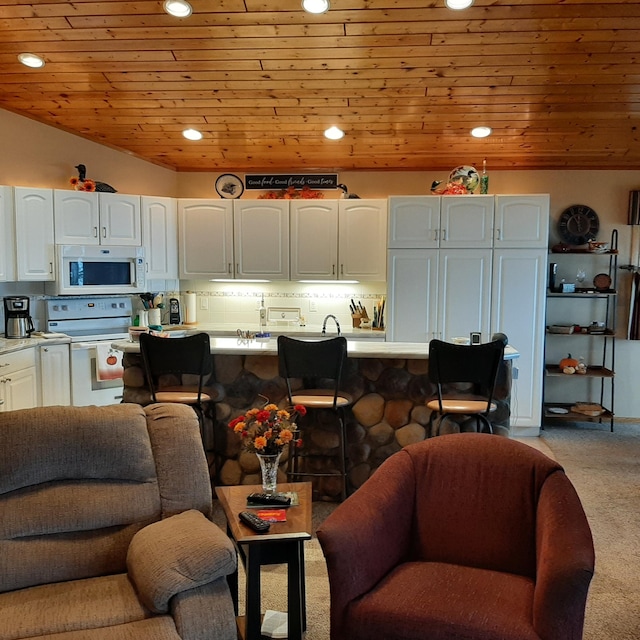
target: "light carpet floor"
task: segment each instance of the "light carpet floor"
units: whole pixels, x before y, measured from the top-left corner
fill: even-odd
[[[591,526],[596,550],[596,572],[591,585],[587,607],[584,640],[640,640],[640,425],[617,423],[613,434],[602,426],[585,423],[578,425],[546,428],[540,438],[521,439],[560,462],[574,485],[581,499]],[[316,536],[306,544],[305,556],[308,626],[305,640],[329,640],[329,589],[325,562]],[[278,565],[262,568],[262,610],[286,611],[286,568]],[[313,506],[314,531],[337,505],[317,502]],[[244,574],[240,571],[240,607],[243,612]],[[216,503],[215,521],[224,526],[224,516]]]

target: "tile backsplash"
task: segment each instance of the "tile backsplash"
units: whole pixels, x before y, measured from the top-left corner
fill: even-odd
[[[209,324],[231,324],[243,329],[258,329],[260,325],[260,306],[264,300],[264,308],[298,309],[306,326],[320,326],[327,314],[334,314],[343,326],[351,326],[351,315],[349,305],[351,299],[363,304],[372,318],[373,312],[373,305],[386,295],[386,282],[343,284],[338,282],[330,284],[304,284],[293,282],[272,282],[260,284],[234,282],[230,283],[213,283],[206,281],[181,281],[181,292],[196,292],[197,322]],[[295,313],[286,316],[297,317]],[[289,320],[282,320],[285,325]],[[268,324],[273,326],[273,320]]]

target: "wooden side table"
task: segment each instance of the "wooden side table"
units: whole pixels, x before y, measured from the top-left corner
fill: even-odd
[[[287,598],[288,640],[301,640],[306,627],[306,616],[304,570],[304,541],[312,538],[312,486],[310,482],[280,483],[276,490],[283,492],[296,491],[300,503],[287,509],[287,522],[273,523],[266,534],[258,534],[241,522],[238,516],[241,511],[247,510],[246,499],[251,492],[262,492],[262,485],[216,486],[216,492],[226,516],[228,533],[234,542],[246,571],[246,597],[244,626],[239,619],[239,631],[246,640],[260,640],[261,636],[261,565],[287,564]],[[238,585],[236,572],[229,581],[237,613]]]

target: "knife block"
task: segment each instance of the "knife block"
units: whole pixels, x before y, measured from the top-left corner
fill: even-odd
[[[358,314],[351,314],[352,320],[352,324],[353,328],[359,328],[361,323],[361,320],[365,318],[362,314],[356,313]]]

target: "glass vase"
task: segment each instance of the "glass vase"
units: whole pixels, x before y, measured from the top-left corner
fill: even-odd
[[[271,455],[257,454],[260,463],[262,479],[262,488],[265,493],[273,493],[276,491],[277,477],[281,453]]]

